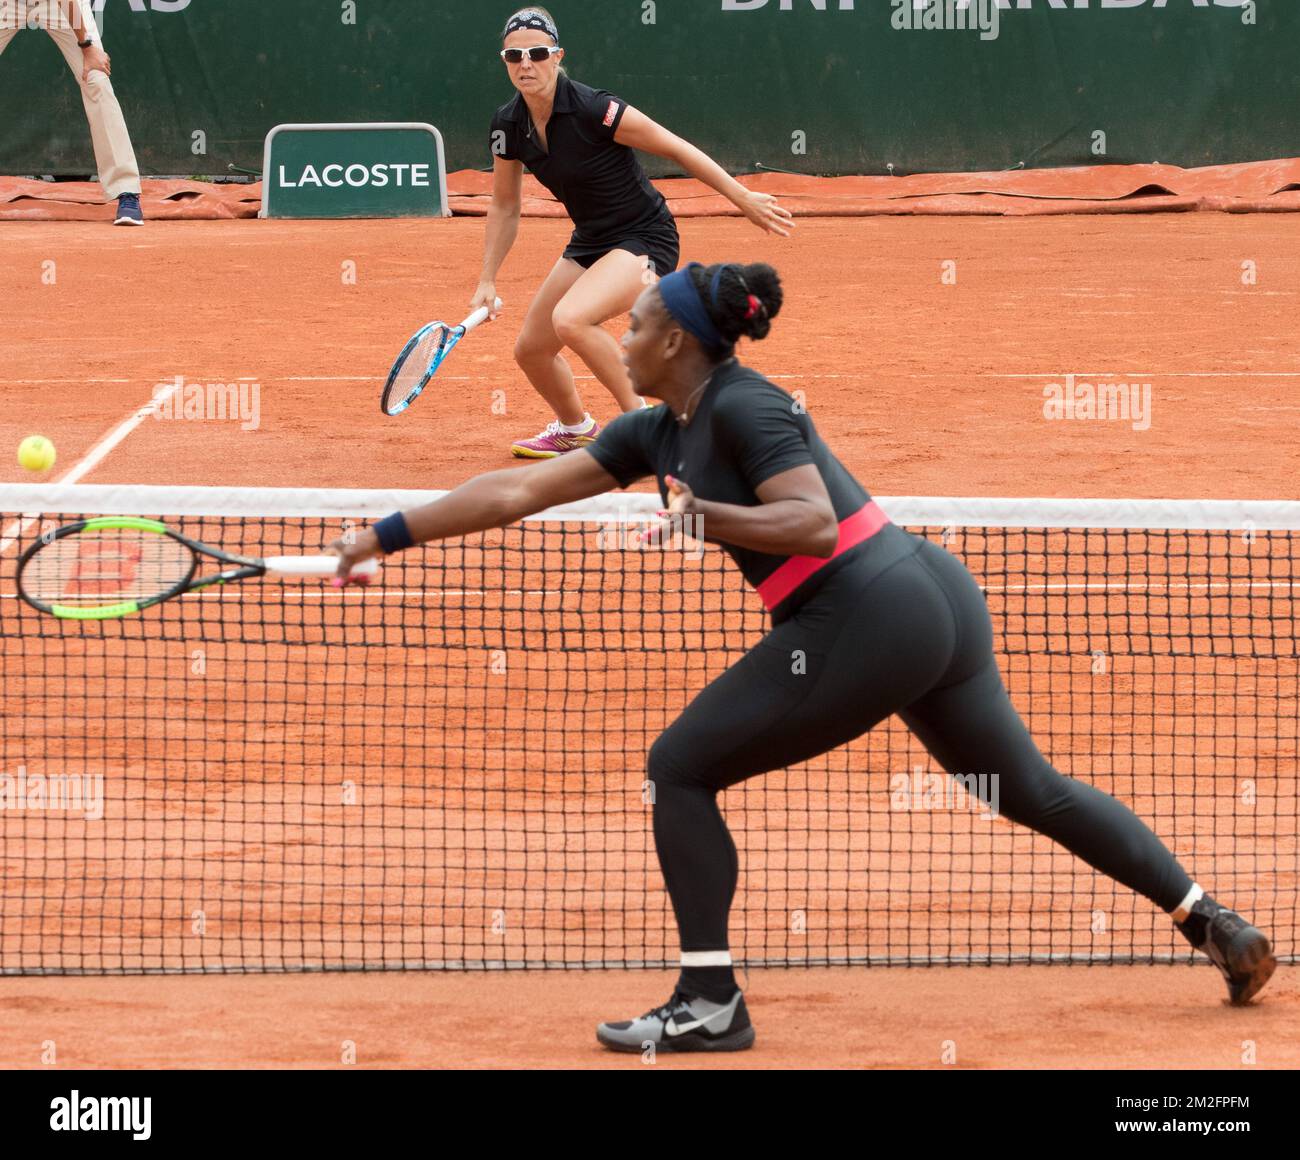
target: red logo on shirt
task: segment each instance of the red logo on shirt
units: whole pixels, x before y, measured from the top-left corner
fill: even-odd
[[[620,103],[616,100],[612,100],[609,105],[603,121],[604,127],[611,127],[616,119]]]

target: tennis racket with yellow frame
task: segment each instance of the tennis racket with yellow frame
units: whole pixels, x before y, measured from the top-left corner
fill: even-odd
[[[72,523],[46,533],[24,551],[18,562],[17,581],[20,598],[37,610],[62,619],[88,621],[124,618],[183,595],[221,585],[269,576],[330,578],[337,572],[338,558],[330,555],[256,558],[231,554],[193,540],[157,521],[132,517],[101,517]],[[351,578],[364,583],[378,571],[378,560],[369,560],[353,569]],[[205,558],[226,566],[222,570],[200,574],[199,568]]]

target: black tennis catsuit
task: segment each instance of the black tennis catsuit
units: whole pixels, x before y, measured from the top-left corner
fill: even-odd
[[[677,228],[663,196],[650,183],[633,150],[613,140],[628,105],[606,90],[597,90],[559,75],[552,114],[546,129],[547,147],[542,146],[521,93],[497,111],[490,126],[493,155],[519,161],[565,206],[576,228],[563,255],[588,268],[611,250],[622,249],[651,259],[656,273],[662,277],[676,269],[681,251]]]
[[[960,561],[938,546],[886,522],[870,536],[823,566],[772,608],[773,628],[748,654],[704,689],[652,746],[647,766],[655,786],[654,831],[659,858],[678,921],[683,951],[727,949],[727,917],[739,873],[735,847],[716,802],[717,791],[761,773],[801,762],[850,741],[896,712],[949,774],[998,775],[1000,813],[1057,841],[1093,866],[1171,912],[1193,883],[1159,838],[1124,805],[1089,784],[1061,775],[1041,755],[1009,698],[994,658],[991,621],[980,589]],[[664,475],[680,476],[701,500],[754,506],[762,482],[802,464],[817,466],[842,525],[874,507],[867,493],[836,459],[789,395],[734,359],[716,374],[688,426],[682,429],[667,405],[625,414],[612,422],[588,450],[621,486],[654,474],[666,499]],[[723,545],[751,583],[770,596],[780,596],[780,571],[790,559]]]

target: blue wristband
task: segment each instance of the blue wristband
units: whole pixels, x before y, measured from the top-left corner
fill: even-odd
[[[385,555],[389,555],[416,546],[403,513],[398,512],[375,523],[373,527]]]

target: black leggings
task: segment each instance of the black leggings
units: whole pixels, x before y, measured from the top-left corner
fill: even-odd
[[[1008,697],[992,652],[992,626],[982,592],[960,561],[933,543],[920,541],[879,574],[851,561],[839,569],[806,604],[699,694],[651,747],[648,774],[654,785],[654,831],[659,859],[679,926],[683,952],[727,949],[727,918],[739,875],[736,849],[716,801],[718,791],[758,774],[798,763],[849,742],[896,712],[949,774],[998,775],[999,813],[1057,841],[1086,862],[1170,912],[1183,900],[1193,882],[1158,838],[1127,807],[1089,784],[1060,775],[1042,756]],[[907,536],[891,525],[880,536]]]

